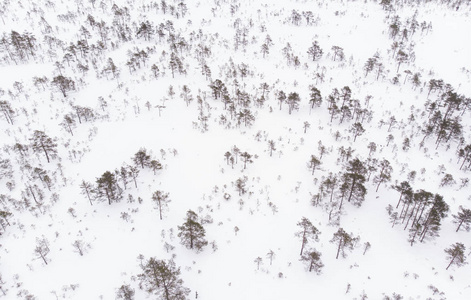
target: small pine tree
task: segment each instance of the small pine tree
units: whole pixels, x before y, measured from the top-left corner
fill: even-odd
[[[31,148],[36,152],[44,152],[45,155],[48,163],[50,162],[50,158],[55,158],[57,155],[57,145],[52,138],[48,137],[43,131],[39,131],[37,130],[33,133]]]
[[[155,201],[158,207],[159,212],[160,220],[162,220],[162,212],[167,206],[168,208],[168,203],[172,200],[168,199],[168,197],[169,194],[159,190],[159,191],[154,192],[152,196],[152,200]]]
[[[146,167],[150,167],[151,165],[151,158],[149,154],[147,154],[147,150],[144,148],[140,148],[138,152],[136,153],[132,159],[135,164],[135,165],[139,166],[143,169]]]
[[[310,272],[314,271],[316,274],[320,274],[321,270],[324,265],[321,260],[321,253],[314,249],[308,251],[303,255],[302,255],[300,260],[306,262],[308,266],[308,271]]]
[[[465,265],[463,264],[467,264],[466,260],[465,251],[465,246],[461,243],[455,243],[448,248],[444,250],[448,255],[448,259],[450,259],[450,261],[446,269],[447,270],[453,264],[459,267]]]
[[[471,229],[471,209],[466,209],[461,206],[459,206],[460,211],[455,215],[452,215],[454,219],[452,223],[458,224],[456,231],[457,233],[460,229],[462,225],[467,232]]]
[[[181,239],[181,243],[189,249],[196,249],[197,252],[201,251],[203,247],[209,244],[205,238],[205,230],[202,225],[198,221],[198,217],[196,213],[188,209],[186,219],[182,226],[178,226],[179,231],[178,235]]]
[[[130,300],[134,300],[135,299],[134,297],[135,293],[134,289],[131,288],[130,285],[122,285],[118,290],[116,294],[116,299]]]
[[[312,171],[312,175],[314,175],[314,172],[321,163],[321,162],[315,155],[311,155],[311,158],[309,162],[309,167]]]
[[[346,233],[343,228],[339,228],[337,232],[334,235],[331,241],[329,242],[334,243],[338,243],[338,247],[336,257],[337,260],[340,254],[345,258],[346,254],[345,250],[353,250],[353,249],[358,241],[359,241],[359,237],[354,237],[352,233],[350,234]]]
[[[295,233],[295,236],[300,237],[301,237],[302,242],[300,254],[301,256],[303,255],[303,251],[309,239],[314,239],[312,240],[318,241],[318,236],[320,232],[307,218],[303,217],[301,221],[297,223],[297,226],[301,227],[301,230]]]
[[[191,290],[183,286],[183,280],[179,278],[180,274],[180,268],[177,268],[173,260],[163,261],[165,260],[158,260],[154,258],[150,258],[142,267],[143,273],[139,274],[138,277],[148,293],[157,295],[160,299],[169,300],[185,300]]]

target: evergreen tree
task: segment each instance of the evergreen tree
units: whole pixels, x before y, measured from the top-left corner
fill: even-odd
[[[441,220],[446,217],[449,210],[448,204],[444,201],[442,196],[438,194],[435,194],[433,199],[432,206],[422,226],[423,228],[420,241],[423,242],[426,237],[432,238],[438,236],[440,230]]]
[[[465,246],[461,243],[456,243],[452,245],[451,246],[451,247],[444,250],[448,255],[448,259],[450,259],[450,262],[447,267],[446,270],[453,264],[459,267],[464,265],[468,263],[466,261],[465,250]]]
[[[66,114],[64,117],[63,121],[60,124],[61,126],[73,136],[73,130],[71,129],[75,128],[76,124],[75,119],[74,119],[72,114]]]
[[[32,138],[32,142],[31,146],[34,151],[37,152],[44,152],[45,155],[48,163],[50,162],[50,158],[55,158],[57,155],[57,145],[52,138],[49,137],[42,131],[35,130]]]
[[[144,169],[144,167],[149,167],[151,163],[151,157],[148,153],[147,155],[147,150],[144,148],[140,148],[138,152],[134,155],[133,160],[134,163]]]
[[[67,97],[67,93],[70,91],[75,90],[75,83],[72,79],[65,77],[61,75],[57,75],[59,76],[54,77],[51,83],[53,85],[60,91],[61,91],[64,97]]]
[[[321,163],[321,162],[315,155],[311,155],[311,158],[309,162],[309,168],[312,169],[312,175],[314,175],[314,172]]]
[[[43,238],[37,238],[36,240],[36,244],[37,244],[34,250],[34,252],[37,257],[42,259],[45,264],[47,265],[49,260],[47,257],[50,251],[49,244],[48,240],[46,238],[42,237]]]
[[[159,190],[159,191],[154,192],[152,195],[152,200],[155,201],[158,207],[159,211],[160,220],[162,220],[162,211],[166,208],[168,207],[168,203],[172,200],[168,199],[168,197],[169,194]]]
[[[97,199],[108,200],[109,206],[113,202],[117,202],[122,199],[122,190],[118,185],[117,180],[114,174],[108,171],[106,171],[101,177],[96,179],[97,186],[96,189]]]
[[[279,91],[277,95],[277,100],[279,101],[280,105],[280,111],[282,108],[282,103],[286,101],[286,95],[283,91]]]
[[[323,53],[323,51],[316,40],[312,44],[312,45],[308,50],[307,52],[310,58],[314,61],[318,60],[322,57]]]
[[[459,210],[460,210],[456,215],[452,215],[454,219],[452,223],[458,224],[456,231],[457,233],[460,229],[462,225],[467,232],[471,229],[471,209],[466,209],[461,206],[459,206]]]
[[[398,185],[393,186],[393,190],[394,189],[400,192],[400,197],[396,206],[397,209],[402,200],[403,195],[406,194],[410,194],[410,196],[413,192],[413,191],[410,185],[407,181],[403,181]]]
[[[236,190],[238,191],[239,195],[240,196],[246,193],[247,192],[246,187],[246,183],[248,179],[245,175],[243,178],[238,178],[235,183]]]
[[[358,241],[359,241],[359,237],[354,237],[352,233],[350,234],[346,233],[343,228],[339,228],[337,232],[335,233],[334,234],[332,240],[329,242],[334,243],[338,243],[336,259],[338,259],[340,253],[345,259],[346,255],[345,249],[346,250],[353,250],[353,249]]]
[[[409,58],[408,54],[401,50],[399,50],[396,56],[396,60],[398,63],[398,67],[396,72],[399,72],[399,67],[400,69],[401,64],[407,62]]]
[[[134,297],[135,293],[134,289],[131,288],[130,285],[122,285],[118,290],[116,294],[116,299],[128,300],[132,300],[136,299]]]
[[[295,233],[295,236],[300,237],[301,237],[302,243],[301,248],[300,255],[303,255],[303,251],[309,239],[313,239],[315,241],[319,241],[318,236],[320,232],[307,218],[303,217],[302,217],[301,221],[297,223],[297,226],[301,227],[301,230]]]
[[[92,197],[94,192],[93,185],[92,187],[91,183],[87,182],[84,180],[83,179],[80,185],[81,193],[87,196],[88,200],[89,200],[91,205],[93,205],[92,201]]]
[[[379,174],[374,178],[374,182],[378,184],[377,185],[376,192],[377,192],[381,183],[388,181],[392,180],[391,179],[392,166],[390,164],[388,160],[384,159],[380,162],[380,174]]]
[[[13,119],[14,111],[11,107],[10,103],[7,101],[0,101],[0,111],[2,111],[5,118],[9,124],[13,125]]]
[[[338,179],[336,175],[332,173],[329,173],[329,175],[321,184],[321,185],[326,193],[330,194],[330,202],[332,202],[335,190],[338,184]]]
[[[336,61],[338,57],[339,62],[344,60],[344,55],[343,48],[334,45],[331,49],[332,50],[334,54],[332,60],[335,61]]]
[[[150,162],[150,166],[154,173],[155,176],[156,171],[161,170],[162,168],[162,167],[161,163],[157,160],[151,160]]]
[[[361,135],[365,132],[365,130],[362,125],[361,123],[358,122],[354,123],[350,129],[350,133],[351,131],[354,137],[354,142],[355,142],[357,137]]]
[[[272,155],[273,151],[276,151],[275,144],[275,143],[273,140],[269,140],[268,143],[270,154],[270,158]]]
[[[197,252],[201,251],[203,247],[209,244],[205,238],[205,230],[202,225],[198,221],[198,217],[196,213],[191,210],[188,210],[186,220],[182,226],[178,226],[179,231],[178,235],[181,239],[181,243],[185,246],[190,249],[196,249]]]
[[[267,257],[270,261],[270,265],[272,265],[272,262],[273,260],[276,256],[274,251],[270,249],[268,253],[266,255]]]
[[[310,89],[310,98],[309,102],[311,103],[311,110],[315,106],[319,107],[322,103],[322,98],[320,90],[313,86],[311,86]]]
[[[290,115],[293,110],[298,110],[299,106],[300,98],[298,93],[292,92],[294,93],[290,93],[287,100],[289,109],[289,113]]]
[[[321,274],[321,270],[324,265],[321,260],[321,253],[313,249],[314,250],[309,250],[308,252],[303,255],[302,255],[300,260],[306,262],[308,266],[308,270],[309,272],[313,271],[317,274]]]
[[[366,168],[362,162],[357,158],[353,160],[349,161],[346,167],[346,171],[342,177],[342,182],[346,187],[348,191],[348,202],[353,201],[355,205],[360,206],[364,200],[366,193],[366,189],[364,185],[365,181]]]
[[[155,294],[159,299],[168,300],[185,300],[190,292],[188,288],[184,287],[182,279],[179,278],[180,274],[180,268],[177,268],[173,260],[163,261],[165,260],[158,260],[154,258],[150,258],[142,267],[143,273],[139,274],[138,277],[148,293],[151,294]]]
[[[252,156],[252,154],[251,156],[248,152],[244,152],[240,154],[241,157],[244,163],[244,169],[246,169],[246,164],[248,163],[252,163],[253,161],[251,160]]]

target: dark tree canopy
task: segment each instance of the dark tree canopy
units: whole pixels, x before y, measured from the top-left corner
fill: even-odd
[[[177,226],[179,231],[178,236],[181,240],[181,243],[189,249],[194,249],[197,251],[201,251],[208,243],[205,237],[205,230],[202,225],[198,221],[198,217],[196,213],[191,210],[188,210],[186,220],[181,226]]]
[[[168,300],[185,300],[191,290],[183,286],[183,280],[179,278],[180,274],[180,268],[177,268],[173,260],[158,260],[154,258],[150,258],[142,267],[143,273],[139,274],[138,277],[148,293],[151,294],[155,294],[159,299]]]

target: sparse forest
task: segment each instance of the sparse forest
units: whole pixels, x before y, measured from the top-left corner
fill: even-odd
[[[469,270],[471,215],[469,176],[471,169],[471,73],[470,2],[461,0],[302,1],[172,0],[140,1],[130,0],[16,1],[0,0],[0,255],[0,298],[9,299],[288,299],[309,297],[323,299],[470,299]]]

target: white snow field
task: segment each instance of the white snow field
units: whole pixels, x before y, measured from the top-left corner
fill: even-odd
[[[0,223],[0,299],[252,299],[256,300],[313,299],[471,299],[470,234],[471,215],[457,232],[456,215],[471,208],[469,180],[471,160],[471,79],[471,6],[467,1],[405,0],[325,1],[184,0],[148,1],[142,0],[0,1]],[[174,262],[181,272],[178,277],[191,292],[178,295],[164,293],[162,282],[151,292],[146,291],[142,267],[152,258]],[[189,210],[196,212],[208,244],[199,251],[185,247],[178,234]],[[317,241],[307,237],[304,253],[318,250],[323,267],[316,274],[300,256],[303,238],[296,234],[304,216],[320,231]],[[346,201],[355,184],[344,181],[355,157],[365,166],[362,174],[366,195],[353,194],[352,202]],[[331,241],[340,227],[354,238],[352,248],[336,258],[340,244]],[[108,170],[117,180],[111,187],[118,196],[108,204],[109,190],[99,189],[98,181]],[[142,149],[163,168],[142,167],[132,159]],[[169,194],[160,219],[158,206],[151,196],[158,190]],[[409,206],[395,186],[406,181],[412,186]],[[460,242],[465,248],[461,256],[449,256],[445,251]],[[311,106],[311,90],[314,86],[320,91],[323,103]],[[314,60],[308,50],[315,40],[324,53]],[[33,145],[35,133],[44,132],[50,144]],[[330,174],[338,179],[333,194],[324,184]],[[381,172],[381,161],[393,167],[389,177]],[[420,202],[420,189],[431,193],[432,198]],[[312,155],[321,162],[313,172],[310,163]],[[90,183],[90,200],[81,186]],[[218,80],[227,90],[214,91]],[[289,98],[280,104],[280,90]],[[462,102],[449,104],[454,94]],[[129,294],[120,293],[121,286],[128,286]],[[445,205],[441,207],[436,195],[442,195]],[[237,189],[237,181],[246,185],[243,191]],[[250,155],[244,165],[243,152]],[[355,137],[355,125],[362,128]]]

